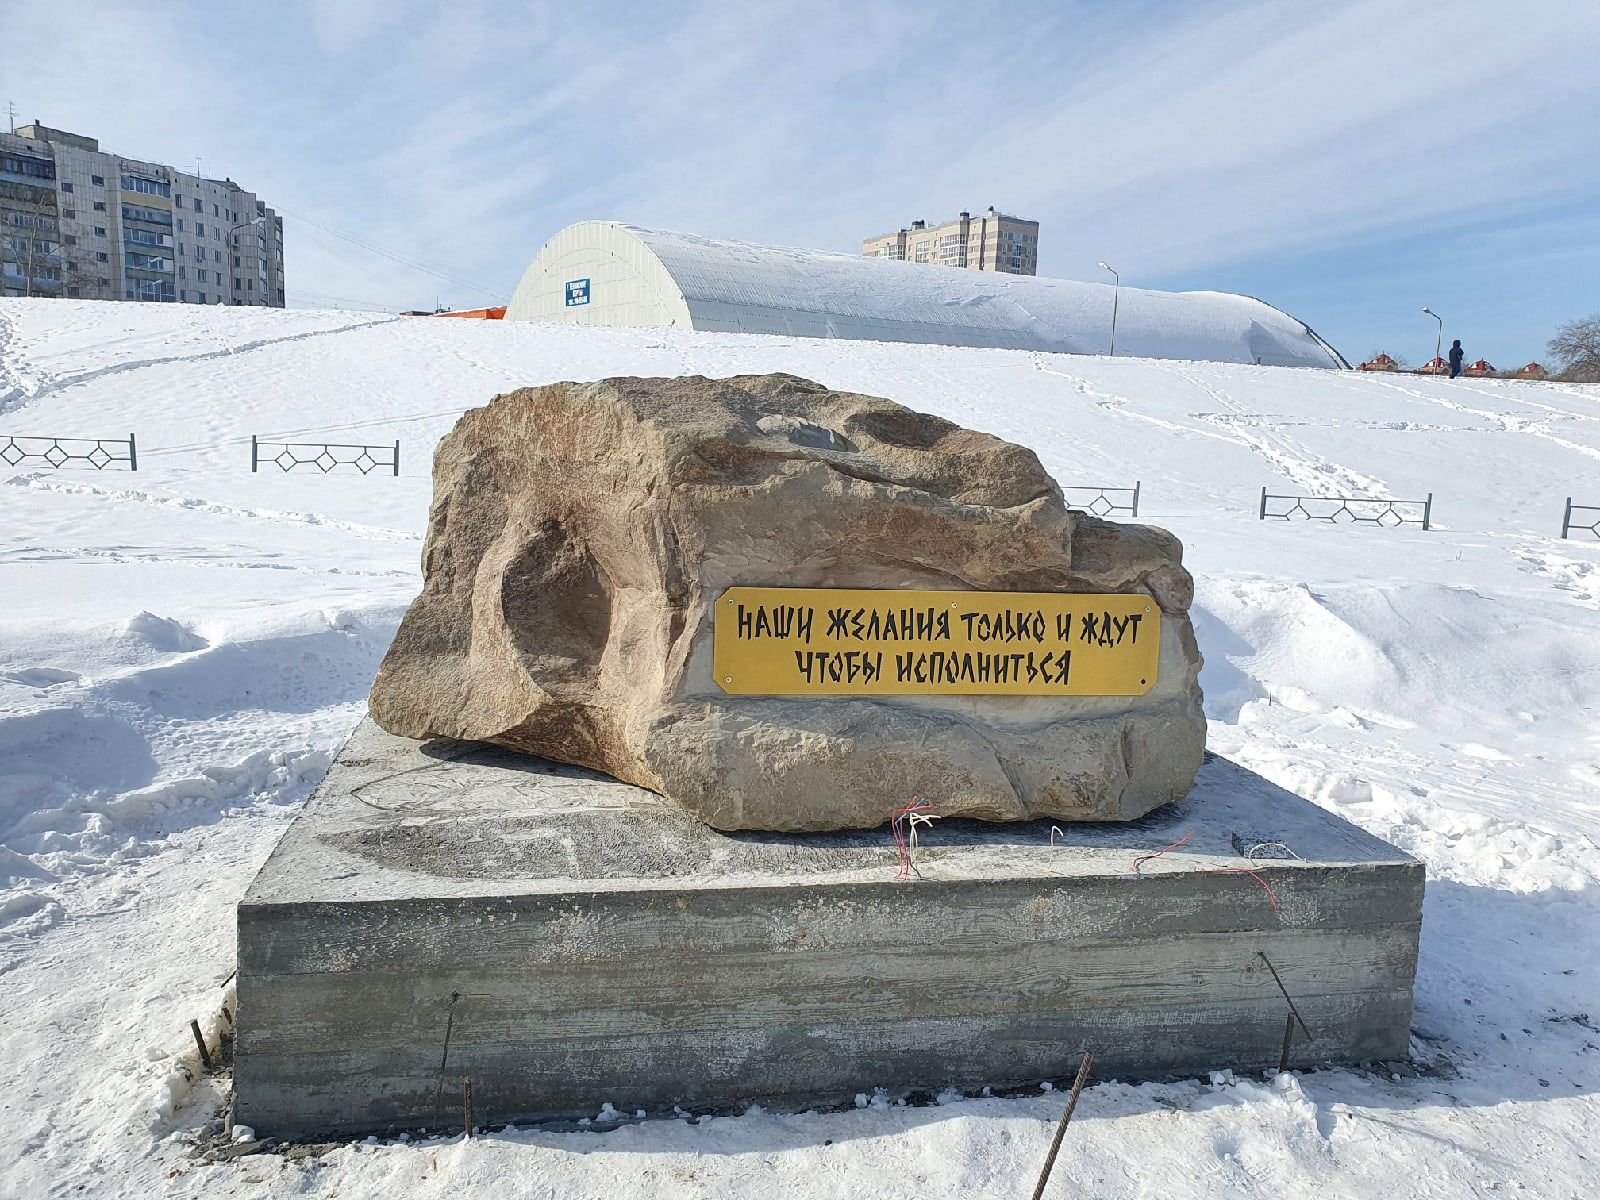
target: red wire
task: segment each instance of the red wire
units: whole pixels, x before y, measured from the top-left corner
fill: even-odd
[[[1273,908],[1278,909],[1279,905],[1273,890],[1266,880],[1252,870],[1241,867],[1226,866],[1217,868],[1200,868],[1197,873],[1235,873],[1247,875],[1256,881],[1266,892]],[[1183,838],[1158,852],[1141,856],[1133,860],[1132,869],[1135,874],[1139,874],[1141,863],[1160,857],[1186,843],[1192,838],[1194,832],[1192,827]]]
[[[1188,842],[1192,837],[1194,831],[1192,827],[1181,839],[1158,852],[1141,856],[1132,861],[1132,870],[1137,875],[1140,871],[1140,867],[1143,862],[1158,858]]]
[[[1268,882],[1255,872],[1248,869],[1239,867],[1226,866],[1212,869],[1204,869],[1199,873],[1238,873],[1248,875],[1261,885],[1266,892],[1275,911],[1279,906],[1274,893]]]
[[[909,804],[892,812],[891,829],[897,849],[899,868],[895,878],[900,879],[907,878],[912,872],[914,868],[911,858],[908,838],[902,833],[901,824],[910,814],[931,807],[929,803],[914,795]]]

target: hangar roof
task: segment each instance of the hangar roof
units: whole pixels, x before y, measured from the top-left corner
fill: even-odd
[[[913,264],[834,252],[768,246],[598,221],[569,226],[548,243],[530,265],[508,307],[506,318],[992,347],[1099,354],[1109,349],[1114,292],[1111,285]],[[1120,355],[1317,367],[1349,366],[1336,351],[1300,321],[1255,298],[1219,292],[1161,292],[1129,287],[1117,294],[1116,351]]]

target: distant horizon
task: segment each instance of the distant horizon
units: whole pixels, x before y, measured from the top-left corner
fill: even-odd
[[[1021,0],[974,22],[970,4],[777,0],[731,14],[717,5],[504,6],[471,0],[443,9],[411,0],[297,4],[267,13],[175,0],[124,10],[90,0],[62,0],[50,6],[0,10],[0,39],[35,50],[9,65],[12,117],[97,138],[104,149],[240,182],[283,215],[290,305],[404,310],[503,304],[543,243],[578,219],[620,219],[652,228],[854,254],[874,234],[989,206],[1040,222],[1039,275],[1108,283],[1107,261],[1129,287],[1253,295],[1306,323],[1354,364],[1381,350],[1419,364],[1432,356],[1435,310],[1469,356],[1505,369],[1541,361],[1559,325],[1600,311],[1600,161],[1581,151],[1580,113],[1600,111],[1600,4],[1560,0],[1519,12],[1491,0],[1408,6],[1353,0],[1306,8],[1261,0],[1226,0],[1201,10],[1169,0],[1104,3]],[[120,71],[80,71],[77,63],[168,62],[181,46],[181,92],[129,90]]]

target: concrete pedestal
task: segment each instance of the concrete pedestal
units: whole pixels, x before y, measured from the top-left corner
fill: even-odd
[[[832,1101],[864,1090],[996,1086],[1068,1075],[1089,1047],[1101,1078],[1276,1066],[1288,1007],[1266,963],[1273,965],[1315,1039],[1296,1034],[1295,1065],[1405,1057],[1424,883],[1419,862],[1225,759],[1208,760],[1189,799],[1130,824],[1060,827],[944,821],[922,831],[918,879],[899,881],[889,831],[801,835],[713,832],[657,796],[599,775],[471,743],[415,743],[385,734],[366,721],[239,904],[235,1120],[269,1137],[460,1124],[462,1080],[470,1077],[478,1123],[594,1114],[606,1100],[623,1110],[755,1101]],[[1135,865],[1192,832],[1183,846]]]

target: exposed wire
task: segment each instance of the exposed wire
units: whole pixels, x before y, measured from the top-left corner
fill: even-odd
[[[1275,982],[1288,1005],[1294,1019],[1305,1033],[1308,1040],[1315,1041],[1314,1037],[1302,1018],[1296,1005],[1286,988],[1274,965],[1266,955],[1264,951],[1258,950],[1258,955],[1267,966]]]
[[[1198,873],[1234,873],[1248,875],[1256,881],[1266,892],[1273,909],[1278,909],[1279,905],[1272,888],[1259,874],[1246,868],[1227,866],[1215,868],[1202,868]]]
[[[1135,875],[1139,874],[1143,863],[1160,857],[1190,841],[1194,832],[1192,826],[1184,837],[1157,852],[1140,856],[1133,860],[1132,870]]]
[[[1251,861],[1255,861],[1255,857],[1258,851],[1269,849],[1280,849],[1296,860],[1305,861],[1285,843],[1278,841],[1258,843],[1250,848],[1245,857]]]
[[[895,879],[899,880],[914,876],[920,879],[921,875],[915,864],[915,856],[919,826],[931,827],[931,822],[940,818],[930,812],[931,806],[927,800],[914,796],[909,804],[894,811],[891,818],[891,829],[897,849],[899,866]]]
[[[1245,867],[1224,866],[1213,868],[1197,868],[1197,873],[1234,873],[1247,875],[1254,879],[1265,891],[1273,908],[1278,909],[1279,905],[1272,888],[1259,874]],[[1141,874],[1141,866],[1146,862],[1156,859],[1189,842],[1194,832],[1192,827],[1184,837],[1157,852],[1140,856],[1133,861],[1132,870],[1135,875]],[[1281,845],[1281,843],[1263,843],[1254,848],[1258,849],[1268,845]]]

